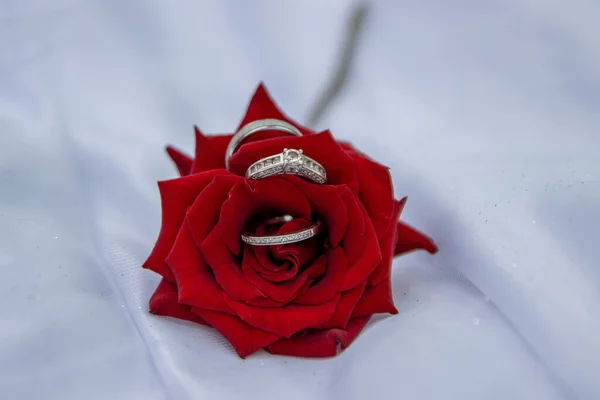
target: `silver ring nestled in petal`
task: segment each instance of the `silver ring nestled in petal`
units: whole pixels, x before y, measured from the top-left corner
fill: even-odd
[[[309,227],[293,232],[285,234],[254,235],[247,232],[242,233],[241,238],[243,242],[250,245],[258,246],[283,245],[303,241],[318,235],[322,228],[322,221],[318,221]],[[287,222],[292,219],[288,216],[284,216],[271,219],[265,222],[274,224],[275,223]]]
[[[247,179],[257,180],[272,176],[284,174],[292,174],[300,176],[319,184],[323,184],[327,182],[327,176],[325,168],[319,163],[313,159],[304,155],[302,149],[285,149],[282,153],[276,154],[259,160],[252,164],[247,170],[245,175]]]
[[[264,119],[251,122],[245,125],[232,136],[225,153],[225,163],[226,169],[229,169],[229,160],[233,154],[242,143],[245,140],[252,135],[256,133],[268,130],[273,130],[287,133],[296,136],[302,136],[300,130],[288,122],[276,119]]]

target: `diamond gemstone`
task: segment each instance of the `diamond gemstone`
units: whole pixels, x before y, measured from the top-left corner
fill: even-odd
[[[300,155],[299,151],[291,149],[284,151],[284,155],[288,161],[294,161],[299,160],[300,156]]]

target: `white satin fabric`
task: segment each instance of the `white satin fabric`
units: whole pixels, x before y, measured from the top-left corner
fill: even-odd
[[[373,320],[347,351],[333,359],[316,360],[272,356],[262,352],[241,361],[223,338],[210,328],[147,314],[147,302],[159,279],[157,275],[139,268],[155,242],[160,223],[160,205],[156,181],[177,176],[163,149],[168,142],[192,153],[194,124],[212,133],[231,132],[240,121],[251,93],[262,79],[285,112],[302,121],[332,71],[352,3],[345,1],[235,1],[5,0],[0,3],[0,399],[16,399],[262,399],[456,399],[591,400],[600,398],[600,282],[597,234],[600,224],[600,29],[596,25],[600,4],[591,0],[555,1],[546,0],[374,1],[348,86],[320,124],[392,168],[397,197],[410,196],[403,218],[436,239],[441,249],[435,257],[417,252],[394,262],[393,289],[399,315]]]

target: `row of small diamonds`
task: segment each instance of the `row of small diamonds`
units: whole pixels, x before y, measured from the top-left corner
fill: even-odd
[[[277,173],[281,172],[282,168],[282,164],[276,164],[266,168],[262,169],[250,174],[248,177],[252,179],[259,179],[273,175],[277,174]]]
[[[265,177],[271,176],[281,172],[281,168],[269,168],[264,170],[252,173],[247,177],[255,180],[261,179]],[[322,176],[306,168],[302,168],[297,172],[301,175],[309,178],[318,183],[325,183],[326,179]]]
[[[283,243],[292,241],[296,241],[300,239],[304,239],[308,238],[312,236],[312,230],[305,231],[294,234],[280,236],[268,237],[244,237],[244,242],[251,244],[262,244]]]
[[[277,156],[268,158],[253,165],[251,167],[250,173],[256,172],[257,171],[268,166],[277,164],[281,162],[281,156]]]
[[[319,172],[321,174],[325,174],[325,170],[318,164],[307,157],[305,155],[303,162],[304,165],[310,168],[315,171]]]
[[[302,168],[300,171],[301,174],[311,179],[316,182],[320,183],[324,183],[327,179],[325,177],[307,168]]]

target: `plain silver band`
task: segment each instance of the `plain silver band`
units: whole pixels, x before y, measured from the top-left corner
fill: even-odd
[[[260,246],[277,245],[288,244],[298,242],[309,239],[317,235],[322,228],[322,222],[319,221],[307,228],[299,230],[298,231],[282,235],[253,235],[245,232],[240,236],[243,242],[250,245]],[[267,221],[273,223],[290,221],[287,219],[279,222],[277,217]],[[278,217],[283,218],[287,217]]]
[[[256,180],[278,175],[287,174],[291,174],[303,177],[319,184],[323,184],[327,182],[327,176],[325,168],[319,163],[313,159],[303,154],[302,150],[290,149],[285,149],[282,153],[276,154],[259,160],[248,167],[245,176],[248,179]],[[296,153],[297,159],[289,159],[288,155],[292,152]]]
[[[273,130],[284,132],[296,136],[302,136],[302,134],[296,127],[289,123],[278,119],[265,119],[261,120],[256,120],[245,125],[238,131],[234,135],[231,139],[225,153],[225,163],[226,169],[229,169],[229,159],[245,139],[254,134],[262,131]]]

